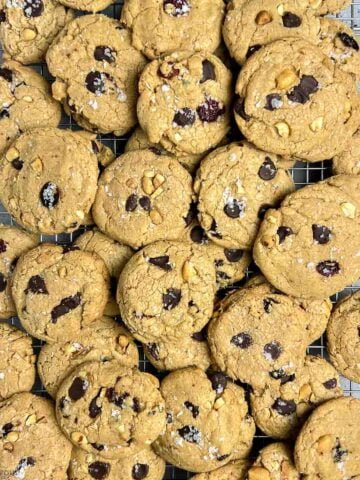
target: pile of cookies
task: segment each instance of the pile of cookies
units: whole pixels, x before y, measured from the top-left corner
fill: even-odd
[[[344,395],[338,374],[360,384],[360,292],[346,298],[333,307],[330,297],[360,279],[360,97],[356,87],[360,76],[360,45],[348,25],[323,16],[348,6],[348,0],[187,0],[125,0],[119,20],[98,12],[112,4],[111,0],[0,0],[0,38],[5,53],[0,72],[0,201],[18,226],[0,225],[0,319],[0,422],[0,476],[7,479],[58,480],[162,480],[166,463],[197,474],[195,480],[347,480],[360,478],[360,400]],[[296,161],[312,163],[332,159],[333,177],[297,190],[289,171]],[[307,353],[307,347],[326,332],[330,361]],[[131,133],[123,152],[118,158],[101,135],[119,137]],[[256,428],[276,441],[256,453],[252,448]],[[44,61],[53,79],[51,85],[28,65]],[[154,368],[152,374],[139,370],[139,347]],[[76,129],[59,129],[62,111],[75,121]],[[48,394],[46,398],[31,393],[37,374]],[[39,355],[34,354],[31,337],[43,341]],[[248,269],[253,260],[260,271],[249,278]],[[17,315],[25,332],[9,323]]]

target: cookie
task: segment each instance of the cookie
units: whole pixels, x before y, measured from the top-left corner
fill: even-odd
[[[80,330],[89,325],[102,315],[108,298],[108,289],[109,279],[107,270],[104,263],[97,255],[70,247],[51,244],[42,244],[21,257],[15,269],[12,280],[12,292],[18,315],[24,328],[33,336],[46,341],[50,343],[69,340],[77,336]]]
[[[302,0],[287,0],[280,3],[276,0],[267,0],[264,4],[264,0],[231,0],[227,6],[227,13],[223,28],[224,40],[232,57],[240,64],[244,64],[249,57],[263,46],[285,37],[299,37],[315,44],[319,28],[319,21],[315,16],[314,11],[307,6]]]
[[[141,150],[125,153],[107,167],[101,176],[92,212],[97,226],[106,234],[115,240],[135,248],[160,240],[177,240],[185,230],[187,217],[192,199],[192,180],[190,175],[175,159],[168,156],[159,156],[150,150]]]
[[[94,361],[107,361],[113,358],[117,360],[123,365],[132,367],[138,365],[139,358],[138,349],[126,329],[110,318],[104,316],[81,330],[72,340],[59,342],[45,345],[41,348],[38,359],[37,367],[40,378],[48,393],[55,398],[58,389],[64,379],[77,367],[85,362]]]
[[[360,232],[360,199],[359,195],[360,177],[353,175],[338,175],[316,184],[307,186],[286,197],[278,210],[268,210],[262,223],[254,246],[253,255],[255,261],[270,283],[287,294],[306,299],[323,299],[341,290],[358,279],[360,265],[359,246],[357,239]]]
[[[360,174],[360,127],[350,140],[345,150],[334,157],[332,165],[334,174]]]
[[[359,418],[360,410],[360,399],[344,397],[329,401],[317,408],[304,425],[297,439],[295,447],[295,455],[296,467],[304,479],[335,480],[341,480],[349,478],[357,478],[360,474],[360,424],[355,419]]]
[[[9,60],[2,63],[0,70],[0,155],[4,152],[18,135],[23,131],[34,128],[49,127],[55,127],[59,124],[61,116],[61,107],[51,96],[50,86],[46,80],[32,69],[25,67],[14,61]]]
[[[49,46],[68,21],[72,19],[74,15],[73,11],[67,9],[56,0],[26,0],[23,2],[1,0],[0,5],[1,12],[0,31],[0,40],[6,56],[25,64],[30,64],[40,62],[44,60],[45,54]]]
[[[360,383],[360,347],[359,343],[360,309],[360,292],[356,292],[340,301],[336,306],[331,316],[327,331],[328,351],[330,355],[330,360],[338,371],[347,378],[355,382]]]
[[[165,400],[167,420],[165,433],[161,434],[154,444],[155,451],[168,462],[180,468],[195,472],[206,472],[218,468],[232,460],[234,456],[246,458],[250,450],[255,428],[252,420],[248,413],[248,408],[242,388],[227,381],[225,375],[216,373],[209,377],[200,369],[194,367],[171,372],[161,383],[161,392]],[[246,421],[250,427],[243,427]],[[241,448],[241,452],[234,453]]]
[[[64,432],[71,440],[73,444],[88,452],[97,454],[106,459],[117,459],[127,457],[144,449],[152,443],[165,428],[165,405],[159,390],[159,383],[155,376],[125,366],[117,361],[113,360],[108,362],[86,362],[73,371],[61,385],[57,393],[56,412],[59,424]]]
[[[256,460],[250,468],[245,476],[245,480],[256,480],[260,479],[273,480],[280,480],[284,479],[289,480],[300,480],[300,476],[295,467],[291,450],[286,444],[278,442],[270,444],[261,450]]]
[[[328,400],[342,396],[343,392],[340,386],[339,376],[333,366],[325,360],[316,356],[307,356],[304,365],[299,367],[292,375],[280,378],[275,378],[271,385],[267,386],[262,392],[252,392],[251,397],[251,409],[257,426],[267,435],[279,439],[294,438],[310,412],[320,404]]]
[[[11,293],[11,280],[12,274],[18,259],[22,254],[35,247],[38,243],[38,237],[25,232],[9,225],[4,225],[0,224],[0,319],[7,319],[17,314]]]
[[[351,0],[307,0],[307,3],[310,8],[313,9],[316,15],[334,14],[339,12],[350,5]]]
[[[162,480],[165,472],[165,462],[158,456],[154,452],[151,448],[147,448],[131,456],[116,460],[104,459],[98,454],[89,454],[83,450],[74,448],[72,454],[71,461],[69,467],[68,476],[69,480],[101,480],[105,479],[112,480],[117,480],[121,478],[123,480]]]
[[[4,206],[20,225],[33,232],[48,234],[53,234],[73,231],[85,222],[95,197],[98,177],[97,157],[92,148],[91,142],[80,133],[54,128],[41,128],[21,134],[11,145],[0,160],[0,199]],[[73,168],[76,162],[76,172]]]
[[[138,77],[145,64],[145,58],[130,44],[130,33],[117,20],[99,14],[78,17],[70,22],[66,26],[52,44],[47,53],[46,60],[50,72],[56,79],[52,86],[53,96],[63,104],[66,112],[74,118],[76,122],[84,128],[99,133],[113,133],[118,136],[125,134],[137,123],[136,115],[137,87]]]
[[[105,315],[114,316],[119,315],[119,309],[115,299],[116,295],[117,283],[121,272],[127,262],[133,254],[132,249],[113,240],[96,230],[88,231],[81,235],[74,243],[74,245],[78,246],[81,250],[91,252],[96,254],[102,258],[109,272],[110,278],[110,297],[105,308]]]
[[[33,385],[35,378],[35,356],[33,351],[31,338],[23,332],[10,325],[4,323],[0,325],[0,399],[2,400],[11,396],[16,393],[30,391]]]
[[[215,268],[204,250],[188,243],[159,241],[146,247],[133,256],[122,271],[118,286],[117,296],[123,321],[137,339],[145,343],[156,342],[165,338],[175,340],[202,330],[212,316],[215,293]]]
[[[47,400],[29,393],[18,393],[0,403],[0,423],[1,427],[0,446],[0,472],[6,479],[47,480],[58,480],[66,478],[66,472],[70,459],[72,446],[61,432],[56,422],[53,405]]]
[[[229,249],[243,249],[250,250],[255,239],[260,222],[261,213],[265,206],[276,205],[289,193],[295,189],[293,181],[288,171],[282,168],[277,161],[277,156],[268,154],[257,149],[246,142],[239,142],[222,147],[209,154],[201,163],[193,188],[198,195],[199,220],[206,233],[214,243]]]
[[[273,42],[253,54],[241,71],[236,86],[237,97],[234,105],[235,119],[243,134],[260,149],[282,155],[289,155],[305,161],[314,162],[331,158],[345,149],[347,143],[359,125],[360,100],[353,77],[335,66],[332,60],[325,55],[320,48],[301,39],[289,38]]]
[[[169,152],[182,155],[195,155],[203,153],[219,144],[230,128],[230,104],[232,96],[232,82],[231,73],[217,56],[206,53],[192,53],[187,51],[175,53],[164,58],[153,61],[145,68],[140,78],[139,85],[140,95],[137,106],[138,117],[140,125],[147,135],[151,143],[159,143]]]
[[[224,12],[224,0],[127,0],[122,10],[121,19],[132,32],[132,45],[152,60],[175,51],[186,50],[214,52],[221,42],[221,28]]]
[[[249,288],[243,288],[227,296],[220,304],[208,327],[208,340],[213,358],[221,370],[225,372],[232,378],[250,384],[253,388],[261,390],[275,379],[280,379],[293,375],[303,363],[307,341],[305,326],[309,321],[308,317],[301,307],[289,297],[276,293],[268,294],[260,285]]]
[[[210,472],[204,473],[200,473],[190,478],[193,480],[245,480],[247,470],[250,463],[246,460],[239,460],[231,462],[224,466]]]
[[[76,10],[91,12],[97,12],[105,9],[114,2],[111,0],[61,0],[60,4],[61,3],[66,6],[72,8]]]

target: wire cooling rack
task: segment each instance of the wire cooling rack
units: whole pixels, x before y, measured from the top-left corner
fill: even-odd
[[[327,178],[332,174],[330,160],[313,164],[297,162],[291,172],[297,189],[306,185],[315,183]],[[336,16],[350,26],[356,35],[360,35],[360,1],[354,1],[349,7]],[[123,152],[127,137],[116,137],[112,135],[100,135],[99,137],[103,143],[112,149],[117,157]],[[71,234],[63,234],[52,236],[41,235],[41,241],[54,242],[63,244],[70,243],[86,229],[83,228]],[[184,480],[192,477],[190,473],[168,465],[166,469],[164,480]],[[325,338],[321,337],[315,343],[308,347],[308,353],[326,358],[327,356]],[[345,394],[360,398],[360,385],[341,377],[341,383]],[[258,450],[273,440],[268,437],[258,430],[255,436],[252,455],[256,456]],[[159,374],[147,360],[141,346],[139,345],[140,360],[139,365],[140,369],[154,374],[162,378],[165,374]],[[119,0],[103,12],[109,16],[119,19],[123,0]],[[346,295],[360,289],[360,281],[332,297],[334,303]],[[80,129],[72,119],[64,114],[59,127],[75,130]],[[0,203],[0,223],[7,224],[14,224],[13,220]],[[32,67],[46,78],[52,80],[45,64],[37,64]],[[43,396],[48,395],[38,377],[34,385],[33,392]],[[33,345],[35,353],[39,352],[43,342],[33,339]],[[252,276],[257,268],[251,265],[246,274],[246,279]],[[8,322],[21,328],[19,320],[14,316]],[[2,60],[2,51],[0,45],[0,60]]]

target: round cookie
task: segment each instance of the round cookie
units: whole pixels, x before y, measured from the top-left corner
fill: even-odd
[[[333,159],[333,173],[337,175],[338,174],[360,174],[360,127],[350,140],[345,150],[337,155]]]
[[[236,0],[231,0],[228,4],[223,30],[224,40],[232,57],[240,64],[244,64],[251,55],[265,45],[285,37],[299,37],[315,44],[319,28],[319,21],[315,16],[313,10],[307,7],[302,0],[287,0],[280,3],[276,0]]]
[[[34,128],[49,127],[55,127],[59,124],[61,116],[61,107],[51,96],[50,87],[46,79],[31,69],[24,67],[20,64],[14,61],[9,60],[2,63],[0,71],[0,155],[6,150],[15,138],[23,131]]]
[[[58,480],[66,478],[66,472],[70,459],[72,446],[61,432],[56,422],[53,405],[47,400],[29,393],[18,393],[0,403],[0,424],[2,433],[0,437],[0,470],[4,478],[11,479],[42,480]]]
[[[80,133],[54,128],[41,128],[21,134],[11,145],[0,160],[0,200],[18,223],[30,231],[51,234],[73,231],[86,221],[86,217],[95,198],[98,176],[97,157],[92,149],[91,142]]]
[[[246,460],[239,460],[231,462],[224,466],[210,472],[204,473],[200,473],[190,478],[193,480],[245,480],[248,467],[249,467],[249,462]]]
[[[43,244],[25,254],[19,259],[12,278],[12,292],[18,315],[24,327],[32,336],[50,342],[65,341],[76,337],[81,329],[90,324],[102,315],[108,298],[108,289],[109,279],[107,270],[104,263],[97,255],[70,247],[51,244]]]
[[[330,318],[327,330],[327,343],[330,360],[338,371],[346,377],[355,382],[360,383],[360,346],[359,342],[360,310],[360,292],[356,292],[340,301],[336,306]]]
[[[38,245],[38,237],[16,228],[9,225],[0,224],[0,319],[7,319],[17,314],[11,293],[11,280],[12,274],[18,259],[23,254]]]
[[[45,54],[49,46],[68,21],[74,17],[73,11],[67,9],[56,0],[26,0],[22,2],[2,0],[0,2],[1,17],[0,26],[0,40],[6,56],[25,64],[30,64],[40,62],[44,60]]]
[[[288,155],[311,162],[326,160],[344,150],[349,140],[359,125],[360,100],[353,77],[335,66],[333,62],[318,47],[300,39],[287,38],[273,42],[253,54],[241,71],[236,86],[237,97],[234,105],[235,119],[240,129],[247,139],[255,144],[258,148],[281,155]]]
[[[320,404],[328,400],[342,396],[343,392],[340,386],[339,376],[333,366],[321,357],[313,356],[307,356],[304,363],[291,375],[280,378],[275,378],[271,385],[267,386],[263,391],[251,393],[251,408],[256,424],[265,434],[275,438],[283,439],[296,437],[301,426],[312,410]]]
[[[198,195],[199,220],[206,233],[214,243],[229,249],[243,249],[250,250],[255,239],[260,223],[259,213],[265,206],[276,205],[289,193],[296,189],[289,173],[278,164],[276,156],[260,151],[246,142],[240,142],[221,147],[208,155],[201,163],[194,186],[194,190]]]
[[[223,300],[209,325],[208,332],[208,340],[213,358],[221,370],[225,372],[232,378],[250,384],[253,388],[262,390],[275,379],[280,379],[291,375],[302,365],[307,343],[304,326],[308,323],[308,318],[305,312],[290,298],[280,294],[274,293],[270,295],[260,285],[241,289],[229,295]]]
[[[225,375],[221,373],[216,373],[209,377],[200,369],[193,367],[170,373],[161,383],[161,392],[165,400],[167,420],[165,433],[161,434],[154,444],[155,451],[168,462],[180,468],[195,472],[206,472],[218,468],[227,463],[235,457],[246,458],[250,450],[255,429],[252,420],[248,415],[248,408],[242,388],[227,381]],[[246,418],[251,425],[250,429],[242,428]],[[234,453],[242,444],[242,452]]]
[[[105,315],[114,316],[119,315],[119,309],[115,299],[118,280],[121,272],[127,262],[133,254],[132,249],[113,240],[96,230],[92,231],[88,231],[78,237],[74,244],[84,251],[95,253],[100,256],[104,262],[109,272],[110,278],[110,297],[105,308]]]
[[[69,22],[52,44],[47,53],[46,60],[50,72],[56,79],[52,86],[54,98],[62,102],[66,112],[74,118],[77,123],[86,129],[100,133],[113,133],[117,136],[123,135],[137,123],[136,115],[137,87],[138,77],[146,62],[143,56],[130,45],[130,33],[116,20],[100,14],[79,17]]]
[[[170,339],[175,340],[202,330],[212,316],[215,293],[215,269],[205,250],[189,243],[159,241],[144,248],[133,256],[122,271],[118,285],[117,298],[123,320],[135,338],[145,343],[151,343],[159,340]]]
[[[98,189],[92,211],[95,222],[100,229],[113,239],[136,248],[160,240],[177,240],[184,231],[192,197],[192,180],[190,174],[179,164],[177,160],[168,156],[159,156],[150,150],[139,150],[124,154],[107,167],[100,177]]]
[[[102,480],[106,478],[108,480],[162,480],[165,472],[165,462],[158,456],[154,452],[151,448],[147,448],[130,456],[116,460],[104,459],[101,455],[89,454],[83,450],[74,448],[73,450],[68,472],[68,480]]]
[[[297,439],[295,447],[295,460],[297,469],[305,480],[309,479],[328,480],[341,480],[349,478],[356,479],[360,474],[360,425],[357,420],[360,414],[360,399],[348,397],[343,397],[325,403],[317,408],[306,422]]]
[[[137,347],[132,339],[126,329],[108,317],[102,317],[81,330],[70,340],[45,345],[41,348],[38,359],[37,366],[39,376],[48,393],[55,398],[58,389],[65,378],[77,367],[83,363],[91,361],[105,362],[112,358],[117,360],[122,364],[129,367],[138,366],[139,356]]]
[[[122,10],[121,20],[132,32],[132,45],[152,60],[175,51],[186,50],[214,52],[221,42],[221,28],[224,12],[224,0],[127,0]]]
[[[58,422],[65,434],[70,438],[74,445],[80,447],[88,452],[101,455],[103,458],[116,459],[127,457],[140,451],[151,444],[165,428],[165,405],[159,390],[159,383],[156,377],[125,366],[117,361],[113,360],[108,362],[88,362],[81,365],[70,374],[60,387],[57,394],[56,411]]]
[[[11,396],[16,393],[30,391],[35,381],[35,357],[32,346],[32,340],[28,335],[12,326],[7,324],[0,324],[0,399],[2,400]]]
[[[232,82],[231,73],[217,56],[206,53],[193,53],[186,51],[175,53],[164,58],[153,61],[145,68],[140,78],[139,85],[140,95],[137,106],[139,122],[142,128],[146,133],[151,143],[160,143],[166,150],[178,155],[195,155],[203,153],[219,144],[230,129],[230,104],[232,96]]]
[[[254,246],[253,255],[255,261],[270,283],[287,294],[306,299],[323,299],[341,290],[358,279],[360,266],[359,245],[357,239],[360,234],[360,177],[353,175],[338,175],[316,184],[307,186],[286,197],[278,210],[268,210],[262,223]]]
[[[261,450],[256,460],[250,468],[245,476],[245,480],[259,480],[263,479],[270,480],[300,480],[300,476],[295,467],[292,453],[288,445],[279,442],[270,444]]]

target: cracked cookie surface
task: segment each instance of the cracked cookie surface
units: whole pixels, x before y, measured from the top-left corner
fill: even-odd
[[[254,480],[258,479],[275,480],[280,480],[284,479],[289,480],[300,480],[300,476],[295,467],[292,452],[288,445],[278,442],[277,443],[273,443],[260,450],[258,457],[245,476],[245,480]]]
[[[338,174],[360,174],[360,127],[350,140],[345,150],[337,155],[333,159],[333,173],[337,175]]]

